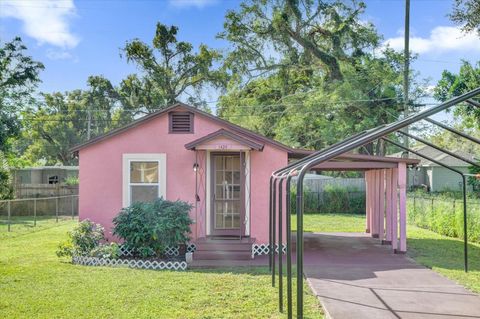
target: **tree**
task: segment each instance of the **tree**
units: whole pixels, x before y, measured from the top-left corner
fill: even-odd
[[[480,179],[475,176],[472,176],[468,177],[468,184],[473,186],[473,190],[477,192],[477,196],[480,189]],[[480,174],[480,170],[478,167],[474,166],[469,166],[469,173],[478,175]],[[480,162],[476,163],[479,164],[480,164]]]
[[[206,106],[200,95],[200,91],[209,85],[216,87],[220,86],[225,80],[225,74],[219,70],[214,70],[214,64],[220,60],[221,56],[216,50],[209,49],[204,45],[200,45],[197,52],[193,52],[193,45],[187,42],[177,40],[178,27],[174,26],[167,26],[158,22],[156,29],[156,33],[150,46],[138,39],[127,42],[123,51],[127,57],[127,61],[135,64],[143,73],[143,79],[133,76],[126,79],[122,84],[124,96],[130,103],[136,102],[141,107],[143,112],[149,113],[155,110],[178,102],[182,96],[188,96],[187,100],[195,106]]]
[[[0,45],[0,199],[7,199],[12,198],[13,194],[11,186],[11,179],[8,161],[8,154],[10,151],[11,140],[17,137],[20,133],[21,126],[20,117],[20,112],[28,106],[33,104],[35,100],[32,93],[40,81],[39,76],[40,71],[44,69],[43,64],[34,60],[26,54],[27,47],[22,43],[21,38],[17,37],[11,41]]]
[[[11,181],[11,177],[8,164],[3,152],[0,151],[0,200],[10,199],[13,198],[13,191]]]
[[[44,102],[32,116],[25,116],[25,129],[22,135],[22,140],[27,143],[16,145],[18,153],[21,153],[26,158],[35,162],[41,159],[43,159],[47,165],[54,165],[58,164],[67,165],[77,164],[69,150],[73,146],[86,140],[87,131],[86,126],[87,113],[86,94],[80,90],[76,90],[65,94],[59,93],[43,94]]]
[[[467,61],[463,61],[458,74],[456,74],[446,70],[442,72],[442,77],[437,84],[434,90],[434,97],[441,101],[445,101],[453,97],[461,95],[476,88],[480,87],[480,61],[473,65]],[[464,103],[454,108],[454,114],[457,120],[455,124],[457,129],[475,137],[480,138],[480,108],[470,105],[472,104]],[[443,132],[432,135],[432,139],[441,146],[451,150],[455,150],[459,149],[467,152],[471,154],[478,154],[480,147],[475,144],[448,132]],[[469,177],[469,182],[476,190],[480,185],[479,181],[473,177]],[[470,173],[478,173],[478,169],[474,167],[470,167]],[[477,96],[476,100],[477,104],[480,100]]]
[[[468,32],[476,32],[480,37],[480,2],[477,0],[455,0],[453,7],[453,10],[449,17],[452,21],[458,25],[462,26],[462,30],[467,33]]]
[[[78,90],[62,93],[46,93],[42,94],[44,101],[37,109],[24,116],[25,128],[22,133],[22,140],[15,144],[18,153],[23,154],[24,159],[34,162],[42,159],[48,164],[74,165],[77,161],[72,156],[70,148],[87,140],[90,132],[90,139],[127,123],[133,120],[132,113],[124,109],[120,102],[120,96],[115,87],[106,79],[100,76],[90,76],[87,81],[88,85],[88,90]]]
[[[341,68],[341,62],[351,60],[377,45],[379,38],[372,25],[361,20],[360,16],[365,8],[365,3],[353,1],[349,5],[342,1],[309,1],[287,0],[273,1],[259,0],[243,1],[238,11],[231,10],[226,14],[223,32],[219,34],[219,38],[229,41],[233,45],[233,49],[226,58],[226,63],[233,73],[240,73],[252,76],[265,74],[278,69],[305,65],[313,71],[323,74],[330,81],[341,80],[343,76]]]
[[[364,2],[328,1],[279,1],[253,0],[243,2],[238,11],[229,11],[226,16],[225,29],[218,37],[230,41],[232,49],[225,58],[225,66],[232,75],[225,95],[221,97],[217,108],[219,116],[293,146],[314,149],[321,149],[357,132],[396,120],[403,110],[402,95],[403,54],[387,49],[378,48],[380,37],[373,26],[360,19],[365,7]],[[362,148],[361,152],[380,155],[385,153],[385,145],[381,143],[371,143]],[[424,92],[412,84],[411,99],[415,99]],[[410,76],[416,82],[416,75],[412,72]]]
[[[434,97],[441,101],[445,101],[453,97],[461,95],[476,88],[480,87],[480,61],[473,65],[467,61],[463,61],[458,74],[456,74],[446,70],[442,72],[442,77],[437,84],[434,90]],[[454,111],[455,115],[461,118],[462,124],[467,128],[480,128],[480,108],[465,103],[456,107]],[[477,96],[476,101],[480,101],[480,100]]]
[[[25,51],[27,50],[20,37],[16,37],[12,41],[7,42],[0,46],[0,151],[7,151],[7,139],[18,135],[20,131],[20,124],[19,115],[21,110],[25,110],[26,107],[34,103],[34,99],[32,93],[40,81],[39,76],[39,72],[44,69],[43,64],[34,60],[29,56],[27,56]]]
[[[248,128],[293,146],[312,149],[321,149],[357,132],[394,121],[402,110],[402,103],[398,98],[401,94],[402,75],[401,71],[402,55],[391,51],[386,51],[384,57],[376,58],[365,55],[354,65],[344,66],[344,79],[333,85],[324,85],[325,79],[317,75],[312,76],[301,71],[290,71],[287,77],[280,73],[250,81],[246,86],[229,87],[226,95],[221,97],[217,109],[220,116]],[[361,152],[373,154],[382,154],[386,151],[382,144],[368,144]]]

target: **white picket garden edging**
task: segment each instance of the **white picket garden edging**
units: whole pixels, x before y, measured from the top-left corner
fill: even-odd
[[[165,255],[172,257],[179,256],[180,252],[179,246],[175,246],[177,247],[167,247],[165,251]],[[121,245],[120,248],[120,255],[123,256],[133,256],[134,254],[134,250],[129,248],[125,245]],[[194,252],[196,249],[196,245],[192,243],[190,243],[186,245],[186,252]]]
[[[158,261],[127,259],[115,259],[94,257],[82,256],[72,256],[72,263],[74,264],[88,266],[99,266],[120,267],[124,267],[144,269],[157,270],[170,270],[183,271],[187,269],[187,263],[184,261]]]
[[[256,256],[265,255],[269,254],[270,250],[270,248],[269,244],[252,244],[252,258],[254,258]],[[284,244],[282,244],[282,254],[286,254],[286,245]],[[276,253],[280,252],[279,251],[279,246],[280,245],[276,244],[275,249]]]

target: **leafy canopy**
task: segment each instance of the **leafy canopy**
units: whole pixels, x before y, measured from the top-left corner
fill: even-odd
[[[21,125],[20,118],[20,111],[24,110],[26,106],[33,104],[35,100],[32,94],[40,81],[39,74],[44,68],[43,64],[34,60],[25,53],[27,49],[20,37],[16,37],[12,41],[0,44],[0,151],[7,151],[7,139],[19,135]]]
[[[352,1],[350,6],[343,1],[315,1],[281,0],[275,1],[259,0],[243,1],[239,10],[228,11],[225,18],[224,31],[219,34],[219,38],[229,41],[233,48],[226,58],[226,65],[231,68],[233,74],[239,73],[253,76],[284,68],[298,68],[303,66],[321,73],[331,81],[342,80],[341,61],[349,61],[364,54],[365,50],[371,49],[377,45],[379,38],[372,24],[363,22],[360,17],[365,8],[365,3]]]
[[[194,105],[201,106],[206,106],[199,93],[208,85],[219,86],[224,79],[224,73],[214,69],[214,65],[221,57],[218,51],[210,49],[202,44],[195,53],[192,43],[177,40],[178,26],[167,26],[158,22],[156,32],[151,46],[138,39],[128,41],[123,50],[128,61],[133,63],[142,71],[142,77],[133,76],[125,80],[122,85],[126,92],[130,92],[130,99],[136,99],[149,113],[149,109],[163,107],[176,103],[185,95],[189,96],[187,100]],[[145,93],[145,98],[141,95]]]
[[[226,94],[221,97],[217,109],[221,117],[293,146],[314,149],[321,149],[356,132],[394,121],[403,111],[402,91],[403,55],[387,48],[379,48],[379,36],[373,25],[361,20],[366,4],[355,1],[336,1],[253,0],[242,2],[240,9],[229,11],[225,17],[224,31],[218,36],[230,42],[232,48],[226,56],[224,63],[232,76],[228,84]],[[370,143],[360,151],[368,153],[385,154],[385,146],[381,143]],[[423,92],[416,85],[412,85],[411,100],[417,99]],[[416,84],[415,73],[410,73],[411,81]]]
[[[449,14],[450,19],[456,24],[461,26],[464,32],[476,32],[480,37],[480,2],[477,0],[455,0],[453,6],[452,13]]]

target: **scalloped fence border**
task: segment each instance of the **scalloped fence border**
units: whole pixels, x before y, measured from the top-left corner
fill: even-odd
[[[256,256],[265,255],[269,254],[270,250],[270,247],[268,243],[266,244],[252,244],[252,258],[254,258]],[[286,254],[286,245],[284,244],[282,244],[282,254]],[[277,254],[279,251],[279,246],[280,245],[276,244],[275,251]]]
[[[180,254],[180,250],[179,246],[174,246],[176,247],[167,247],[165,251],[165,255],[172,257],[179,256]],[[125,245],[121,245],[120,248],[120,255],[123,256],[133,256],[134,254],[134,249],[130,249]],[[186,252],[194,252],[196,249],[196,245],[192,243],[190,243],[186,245]]]
[[[146,260],[124,259],[115,259],[94,257],[82,256],[72,256],[72,263],[74,264],[88,266],[97,266],[120,267],[125,267],[141,269],[160,270],[168,270],[183,271],[187,269],[187,263],[184,261],[154,261]]]

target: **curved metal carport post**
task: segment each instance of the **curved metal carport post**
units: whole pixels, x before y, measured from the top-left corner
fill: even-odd
[[[272,274],[272,286],[275,286],[275,234],[276,220],[275,222],[276,209],[275,205],[276,197],[276,179],[280,179],[280,186],[285,177],[287,180],[286,200],[287,206],[287,215],[286,219],[287,225],[287,248],[287,306],[288,318],[292,318],[292,279],[291,246],[291,215],[290,211],[291,199],[291,182],[292,172],[296,172],[295,168],[290,170],[288,169],[302,164],[297,162],[296,162],[290,164],[283,168],[274,172],[270,178],[270,195],[269,199],[270,203],[269,208],[270,212],[269,217],[269,267]],[[365,135],[373,131],[383,128],[386,125],[381,125],[381,126],[358,133],[340,142],[334,144],[323,150],[324,152],[333,148],[347,143],[354,139]],[[283,277],[279,283],[279,308],[283,311]],[[281,264],[282,252],[279,250],[279,273],[282,273]],[[310,154],[298,162],[301,162],[313,158],[315,154]],[[301,283],[303,286],[303,279]]]
[[[282,314],[283,310],[283,254],[283,247],[282,226],[283,228],[282,221],[282,203],[283,205],[282,190],[283,178],[279,180],[278,187],[278,236],[279,240],[278,249],[278,253],[279,287],[279,310]]]
[[[274,177],[273,181],[272,190],[272,244],[270,247],[271,262],[272,268],[271,266],[272,272],[272,287],[275,287],[275,255],[276,251],[275,247],[276,241],[276,180]]]
[[[425,110],[393,123],[384,126],[377,130],[369,131],[361,136],[357,137],[354,141],[347,143],[340,142],[334,147],[319,151],[312,154],[306,159],[301,160],[293,165],[288,165],[284,168],[277,171],[274,173],[283,172],[288,168],[301,168],[297,183],[297,277],[298,282],[297,287],[297,318],[303,318],[303,223],[303,180],[307,171],[312,167],[316,165],[334,158],[375,140],[383,137],[383,136],[397,131],[404,127],[419,121],[473,97],[480,93],[480,87],[460,96],[451,99],[437,106]]]
[[[271,255],[270,262],[272,274],[272,286],[275,287],[275,233],[276,223],[275,219],[276,213],[275,209],[276,193],[276,179],[280,179],[279,186],[279,204],[281,206],[281,186],[284,178],[287,178],[288,187],[287,188],[287,264],[287,292],[288,318],[292,317],[292,290],[291,267],[291,242],[290,197],[291,177],[297,166],[301,166],[301,163],[292,163],[281,169],[274,172],[270,179],[271,185],[273,180],[273,184],[269,191],[274,195],[270,197],[271,205],[271,209],[270,238],[273,238],[273,246],[270,244],[270,251],[274,253]],[[283,310],[283,289],[282,266],[282,251],[279,245],[279,308],[281,313]],[[360,137],[374,131],[379,130],[386,125],[382,125],[373,129],[364,131],[332,145],[323,151],[324,152],[339,146],[346,144],[352,140]],[[301,301],[301,310],[299,316],[297,308],[297,318],[303,318],[303,275],[301,275],[299,281],[298,269],[297,271],[297,292],[300,285],[302,290]],[[281,215],[279,218],[279,242],[282,243],[281,236]],[[301,162],[314,157],[312,154],[298,162]],[[297,208],[297,241],[298,243],[298,210]],[[297,243],[297,266],[298,268],[298,253],[299,247]],[[303,250],[302,252],[301,266],[303,270]],[[302,217],[302,239],[303,237],[303,215]],[[298,197],[298,180],[297,182],[297,199]],[[281,214],[281,207],[279,207],[279,214]],[[303,249],[303,238],[301,248]],[[290,171],[288,169],[293,167]],[[303,193],[303,184],[302,191]]]
[[[417,155],[418,156],[424,158],[445,168],[454,172],[458,173],[462,178],[463,185],[462,189],[463,193],[463,208],[464,244],[464,268],[465,272],[468,272],[468,249],[467,226],[467,212],[466,189],[466,177],[462,172],[442,163],[430,157],[424,155],[416,151],[406,147],[398,143],[388,139],[389,138],[382,137],[383,140],[392,144],[400,148]]]
[[[269,269],[271,272],[272,268],[272,260],[271,256],[272,256],[271,252],[272,244],[272,211],[273,213],[272,206],[272,199],[273,191],[272,187],[273,183],[273,176],[270,177],[269,188]]]
[[[292,271],[291,248],[291,198],[290,200],[291,192],[291,179],[292,177],[289,173],[286,182],[286,226],[287,236],[286,240],[287,260],[287,318],[290,319],[292,318]]]
[[[279,238],[282,238],[281,232],[283,225],[281,224],[281,220],[282,194],[281,189],[283,181],[286,177],[286,228],[287,234],[286,243],[287,265],[287,317],[292,319],[292,285],[291,240],[291,202],[290,198],[291,194],[291,186],[292,170],[276,176],[270,176],[274,186],[276,179],[280,179],[279,186]],[[283,276],[282,259],[283,250],[279,250],[279,306],[280,312],[283,312]],[[275,272],[273,270],[271,275],[275,276]],[[273,193],[272,187],[269,192]],[[272,228],[276,226],[273,224]],[[278,241],[282,243],[282,240]]]
[[[301,282],[303,270],[303,184],[303,180],[307,170],[315,165],[326,161],[384,136],[399,130],[404,127],[435,114],[464,101],[480,93],[480,87],[457,97],[453,98],[437,106],[430,108],[388,125],[379,130],[367,134],[358,138],[354,141],[345,145],[341,145],[327,152],[323,151],[317,152],[315,156],[312,156],[312,160],[303,166],[300,172],[297,182],[297,281],[299,277]],[[303,285],[297,285],[297,307],[298,311],[297,318],[303,318]]]
[[[278,200],[278,207],[279,215],[278,219],[279,223],[279,244],[278,248],[279,278],[279,311],[283,312],[283,240],[282,210],[283,199],[282,190],[283,179],[289,179],[290,177],[288,172],[284,172],[284,173],[278,176],[271,176],[271,179],[273,179],[273,184],[275,185],[277,179],[279,179]],[[290,236],[288,232],[288,228],[290,227],[290,218],[287,214],[286,218],[287,222],[287,235]],[[272,282],[274,282],[275,272],[273,268],[272,273]],[[288,251],[289,247],[288,240],[287,238],[287,256],[290,252]],[[289,214],[289,208],[287,207],[286,213]],[[277,226],[273,223],[272,227],[274,228]],[[286,202],[289,202],[288,196]],[[290,269],[291,267],[291,258],[290,260]],[[288,261],[287,263],[287,272],[288,270]],[[289,192],[289,188],[287,191],[289,196]],[[291,281],[289,284],[291,289]],[[277,249],[274,246],[273,249]],[[274,266],[274,260],[273,263]],[[290,275],[291,278],[291,272]]]

